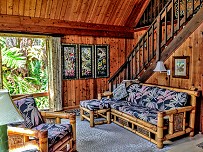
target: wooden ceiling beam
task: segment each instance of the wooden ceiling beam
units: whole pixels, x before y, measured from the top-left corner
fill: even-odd
[[[141,0],[137,5],[135,5],[130,15],[126,21],[125,26],[130,27],[136,27],[136,26],[141,18],[145,10],[149,4],[151,0],[144,0],[146,1]]]
[[[10,31],[25,32],[30,33],[34,32],[46,34],[56,34],[67,35],[65,34],[74,35],[82,35],[108,37],[118,37],[129,38],[133,38],[133,32],[134,32],[133,28],[129,27],[119,26],[109,25],[97,24],[80,22],[66,21],[62,20],[50,19],[43,18],[27,17],[22,16],[6,15],[0,15],[0,23],[1,25],[0,30],[3,31]]]
[[[29,34],[27,33],[33,34],[37,34],[54,35],[52,36],[56,35],[60,36],[71,35],[90,36],[97,37],[107,37],[120,38],[124,38],[133,39],[134,37],[134,33],[132,32],[118,32],[110,31],[92,30],[76,29],[66,28],[56,27],[44,26],[26,25],[9,24],[5,23],[0,23],[0,32],[11,32],[20,33],[24,33]]]

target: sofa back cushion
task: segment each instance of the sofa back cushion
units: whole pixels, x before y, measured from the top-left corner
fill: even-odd
[[[147,86],[146,85],[144,90],[146,91],[143,92],[141,100],[139,104],[145,107],[146,107],[157,110],[159,109],[158,105],[159,89],[160,88],[155,87]]]
[[[188,94],[183,92],[178,92],[170,90],[164,89],[159,89],[158,95],[159,93],[157,105],[158,106],[158,110],[168,110],[176,108],[185,106],[188,100]]]
[[[137,84],[132,84],[127,88],[128,96],[126,99],[127,101],[132,103],[134,105],[136,104],[153,109],[161,111],[185,106],[187,102],[188,96],[188,94],[187,93],[172,91],[173,90],[164,89],[154,86],[148,86]]]
[[[141,86],[143,85],[137,84],[134,84],[130,85],[127,89],[128,97],[127,95],[126,101],[131,102],[133,104],[138,104],[140,103],[142,98],[143,92],[145,92],[145,87]]]
[[[17,100],[14,101],[14,102],[22,115],[25,121],[24,122],[25,127],[28,128],[32,128],[37,126],[44,122],[40,113],[37,108],[35,101],[33,97],[27,97]]]

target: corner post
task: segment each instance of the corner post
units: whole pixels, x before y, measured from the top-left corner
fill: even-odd
[[[76,117],[74,113],[71,113],[69,117],[71,126],[72,126],[73,138],[73,151],[76,151]]]
[[[162,147],[163,149],[163,112],[159,112],[158,115],[157,130],[157,147],[161,149]]]
[[[196,106],[196,97],[193,95],[191,95],[191,105],[193,108],[191,112],[190,113],[190,119],[189,126],[192,130],[189,135],[191,137],[195,136],[194,135],[194,130],[195,120]]]

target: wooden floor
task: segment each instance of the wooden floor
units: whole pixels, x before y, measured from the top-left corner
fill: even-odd
[[[172,144],[172,148],[167,152],[203,152],[203,149],[196,146],[198,145],[198,144],[203,142],[203,134],[198,134],[193,137],[194,138],[187,137],[183,139],[179,140],[177,140],[173,143],[170,144]]]

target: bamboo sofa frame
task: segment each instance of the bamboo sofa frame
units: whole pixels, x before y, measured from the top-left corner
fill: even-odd
[[[72,134],[64,137],[64,138],[55,144],[52,149],[54,150],[52,151],[62,151],[67,148],[67,145],[69,145],[69,152],[76,151],[76,118],[75,113],[71,113],[55,112],[44,111],[40,111],[41,114],[44,120],[49,119],[54,119],[54,121],[56,124],[60,124],[61,123],[61,119],[69,119],[72,127]],[[47,131],[34,130],[26,128],[14,127],[9,126],[8,129],[8,137],[9,135],[12,139],[12,136],[21,136],[23,143],[19,143],[22,145],[27,145],[31,144],[37,146],[40,152],[47,152],[49,151],[48,146],[48,131],[46,130]],[[12,100],[18,100],[27,97],[31,96],[29,95],[24,96],[18,97]],[[9,149],[10,148],[15,148],[15,145],[10,145]],[[35,140],[30,140],[30,138],[29,137],[37,139]]]
[[[162,88],[179,92],[186,92],[190,97],[190,102],[189,100],[190,105],[188,106],[183,107],[170,110],[166,110],[162,112],[158,112],[158,119],[157,126],[149,123],[138,118],[131,116],[127,114],[111,108],[111,121],[118,125],[119,125],[144,138],[148,140],[157,145],[158,148],[163,148],[163,142],[182,135],[189,133],[190,137],[194,136],[195,115],[196,111],[196,98],[201,94],[197,91],[188,90],[170,87],[160,86],[156,85],[158,87]],[[110,94],[108,93],[101,93],[97,95],[99,100],[103,96],[108,96],[109,98]],[[168,126],[164,123],[167,118],[168,120]],[[155,85],[148,84],[141,84],[144,85],[149,86],[153,86]],[[182,124],[181,128],[176,126],[181,123],[183,123]],[[186,122],[187,119],[189,119],[189,123]]]

